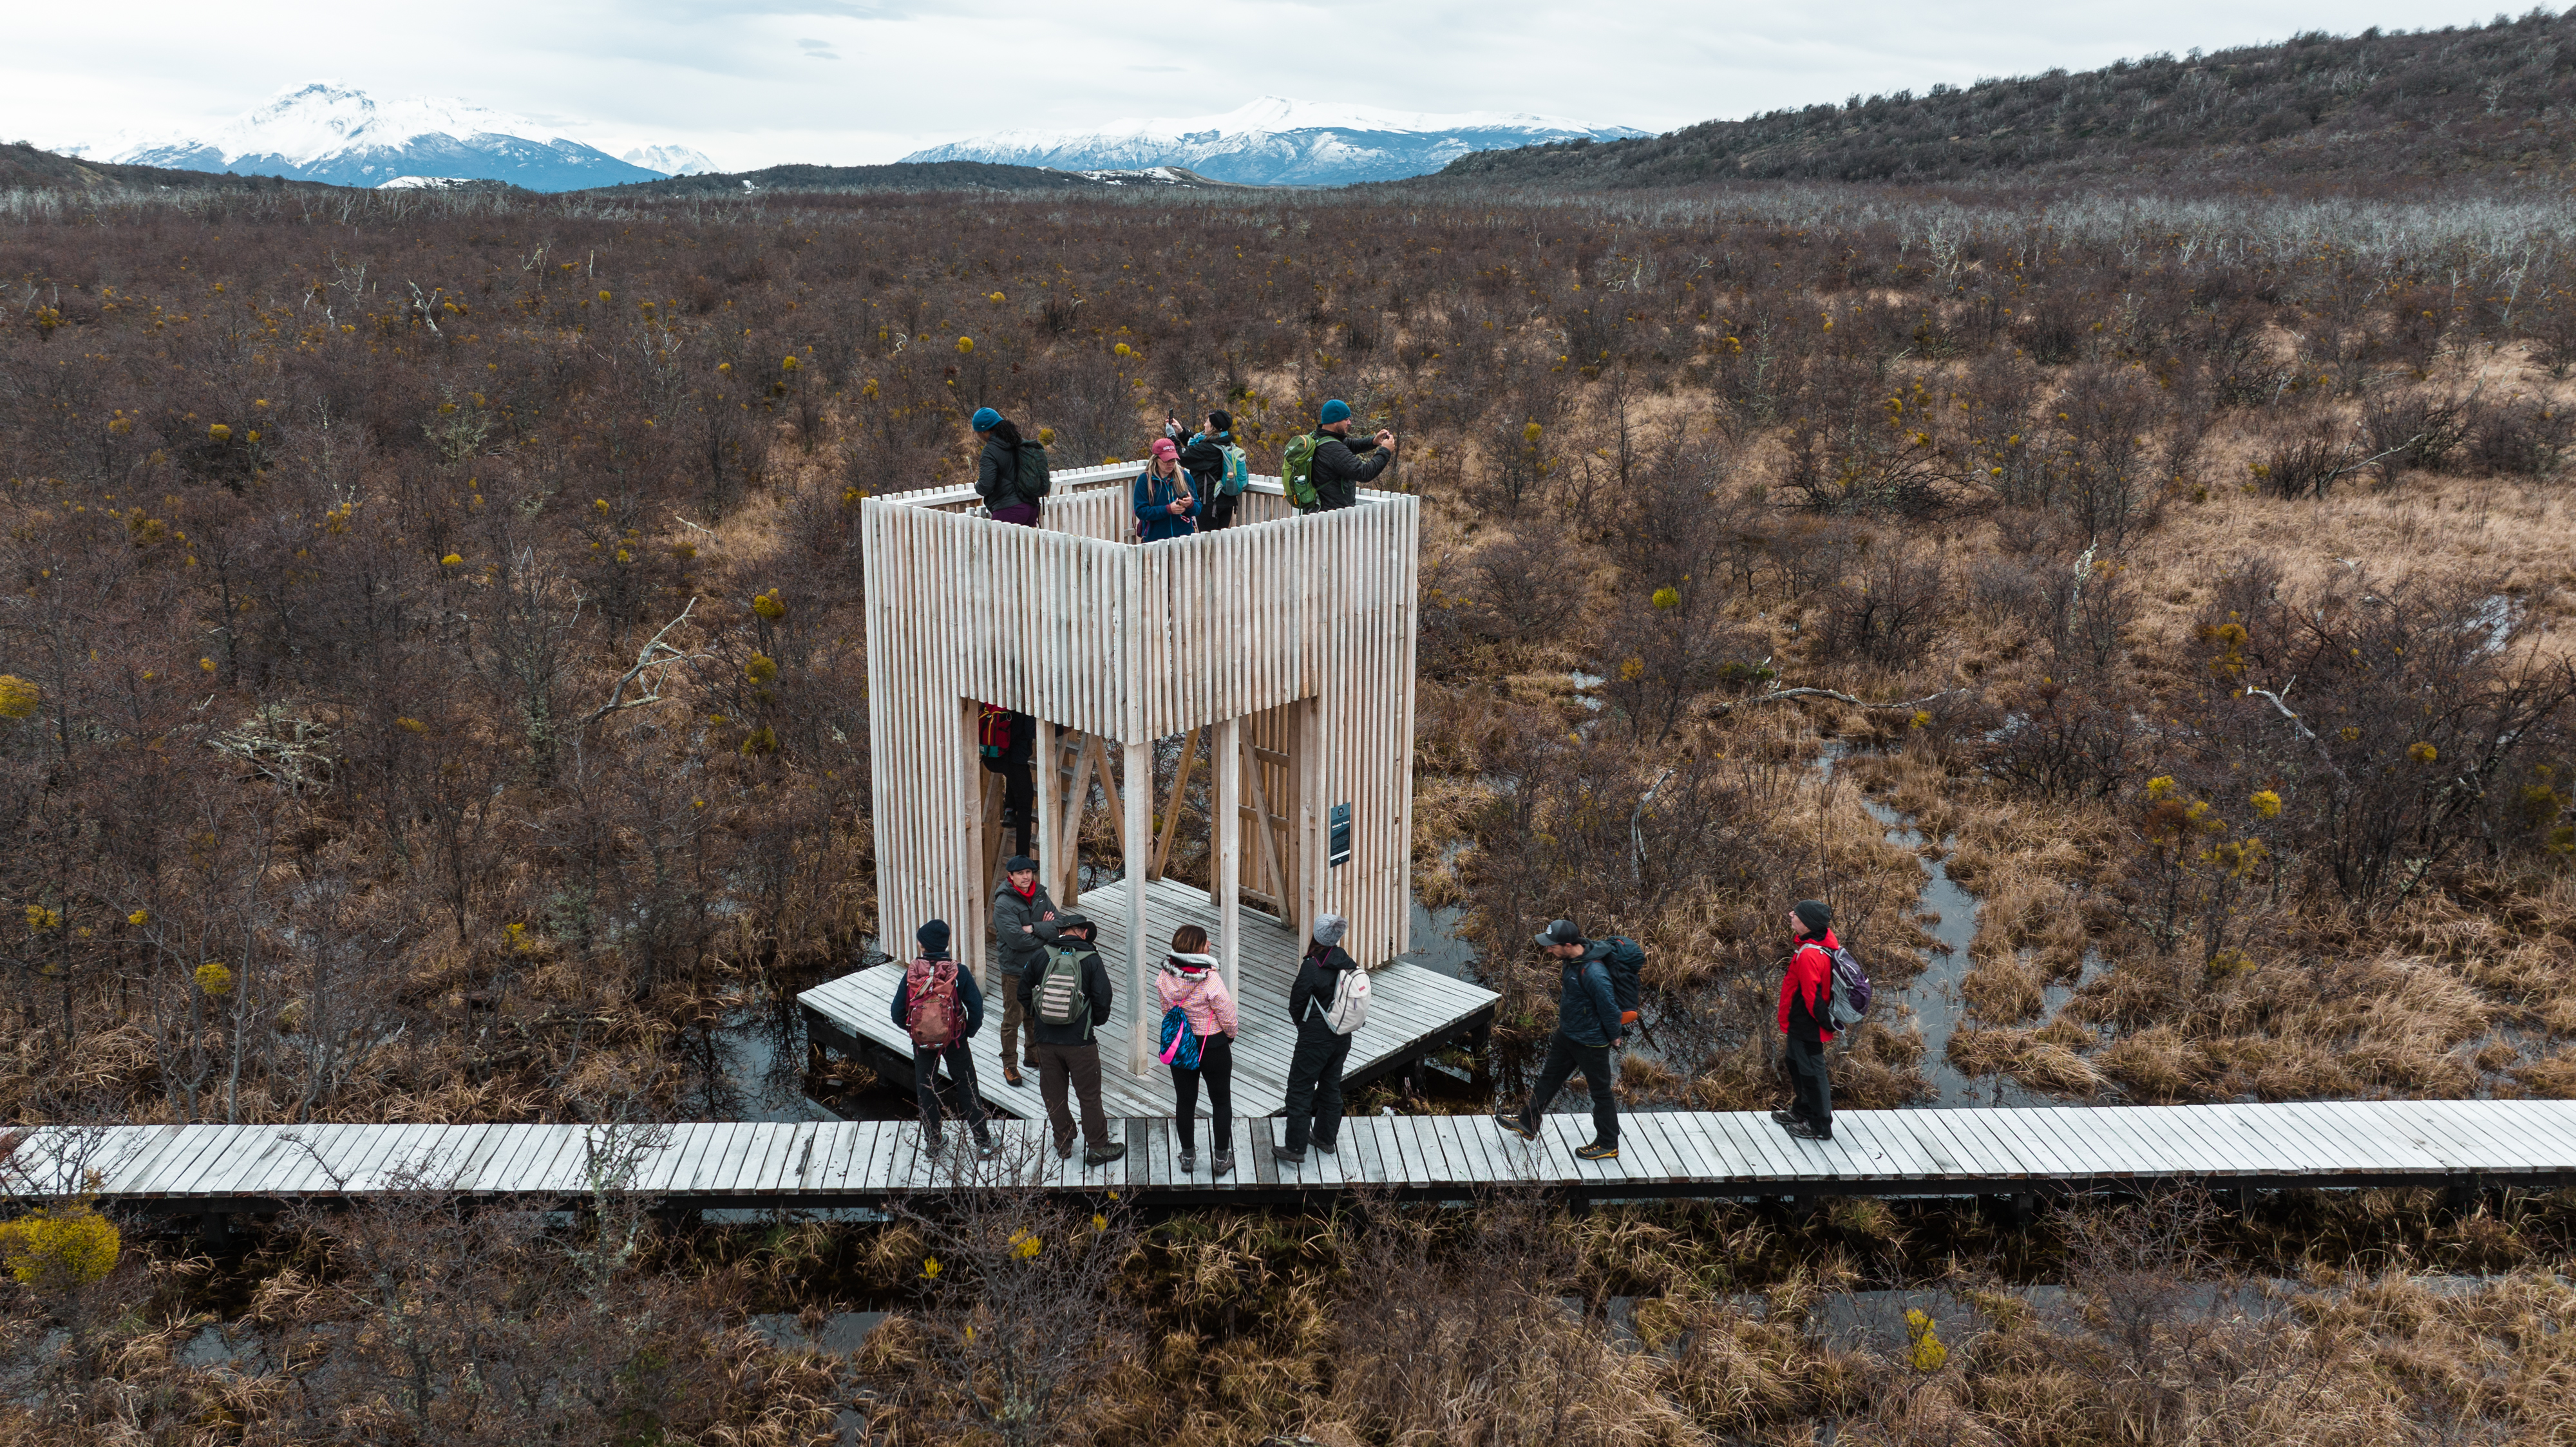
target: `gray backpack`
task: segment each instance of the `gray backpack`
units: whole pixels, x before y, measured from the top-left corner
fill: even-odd
[[[1052,1026],[1083,1025],[1086,1040],[1092,1035],[1088,995],[1083,984],[1083,958],[1092,952],[1087,944],[1078,948],[1057,947],[1049,950],[1046,964],[1032,990],[1033,1013],[1039,1023]]]

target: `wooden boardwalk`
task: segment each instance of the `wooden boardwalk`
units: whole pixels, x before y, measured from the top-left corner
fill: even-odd
[[[2472,1185],[2553,1188],[2576,1182],[2576,1102],[2518,1100],[1841,1112],[1832,1143],[1792,1140],[1761,1114],[1647,1111],[1624,1114],[1621,1158],[1593,1164],[1571,1154],[1589,1135],[1588,1115],[1550,1115],[1535,1146],[1505,1135],[1485,1116],[1375,1116],[1346,1121],[1338,1154],[1283,1167],[1270,1156],[1281,1122],[1237,1119],[1238,1171],[1223,1180],[1179,1173],[1167,1118],[1127,1118],[1112,1124],[1129,1155],[1103,1168],[1055,1158],[1038,1122],[998,1122],[1005,1155],[996,1165],[926,1159],[915,1122],[703,1123],[650,1128],[521,1125],[139,1126],[21,1130],[0,1142],[0,1177],[19,1200],[90,1191],[103,1201],[171,1214],[256,1212],[298,1201],[442,1190],[468,1197],[560,1202],[600,1190],[649,1197],[668,1207],[813,1208],[875,1204],[908,1192],[943,1189],[1016,1179],[1060,1190],[1121,1193],[1167,1204],[1296,1200],[1370,1184],[1410,1197],[1460,1197],[1487,1186],[1527,1183],[1593,1198],[1860,1195],[2012,1195],[2143,1182],[2185,1182],[2223,1189]]]
[[[1355,1085],[1408,1064],[1430,1050],[1463,1040],[1488,1024],[1496,993],[1420,966],[1398,963],[1372,971],[1369,1018],[1356,1035],[1343,1078]],[[1302,943],[1266,915],[1244,910],[1238,978],[1228,981],[1237,999],[1239,1024],[1233,1080],[1234,1109],[1240,1114],[1270,1116],[1283,1109],[1289,1059],[1296,1035],[1286,1007]],[[1133,1021],[1137,992],[1130,983],[1124,882],[1086,889],[1080,910],[1099,927],[1098,941],[1113,984],[1115,1019],[1101,1031],[1105,1110],[1117,1116],[1168,1115],[1175,1102],[1167,1068],[1157,1064],[1141,1075],[1128,1073],[1117,1048]],[[840,1046],[863,1039],[893,1058],[872,1057],[870,1063],[904,1072],[889,1083],[909,1091],[910,1041],[888,1012],[902,972],[891,963],[855,972],[799,994],[811,1039]],[[971,1042],[981,1096],[991,1104],[1022,1119],[1042,1119],[1044,1111],[1033,1070],[1017,1088],[1002,1080],[999,1052],[1000,998],[988,994],[983,1028]],[[1183,923],[1197,923],[1217,938],[1220,924],[1205,891],[1164,878],[1148,884],[1148,939],[1165,943]],[[1147,980],[1164,958],[1159,948],[1148,956]],[[1159,1022],[1162,1009],[1155,1003],[1148,1024]]]

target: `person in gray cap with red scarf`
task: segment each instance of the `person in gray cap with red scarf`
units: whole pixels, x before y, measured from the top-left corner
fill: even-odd
[[[1611,1051],[1624,1037],[1626,1028],[1605,963],[1589,956],[1589,943],[1572,920],[1559,918],[1534,938],[1536,943],[1559,963],[1561,972],[1558,1022],[1531,1098],[1520,1111],[1497,1113],[1499,1127],[1525,1140],[1535,1140],[1538,1121],[1574,1072],[1580,1070],[1591,1098],[1595,1139],[1574,1152],[1587,1161],[1618,1158],[1618,1122]]]
[[[1021,999],[1020,982],[1027,973],[1041,966],[1057,932],[1055,904],[1039,880],[1036,861],[1023,855],[1011,855],[1005,862],[1004,876],[993,891],[991,929],[1005,1005],[998,1047],[1006,1084],[1021,1086],[1020,1036],[1029,1021]]]

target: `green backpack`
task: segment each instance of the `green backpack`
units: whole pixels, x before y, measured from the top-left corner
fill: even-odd
[[[1087,943],[1078,948],[1057,947],[1049,950],[1047,963],[1032,990],[1033,1012],[1038,1023],[1054,1026],[1083,1025],[1085,1040],[1092,1036],[1088,996],[1083,986],[1083,960],[1092,950]]]
[[[1318,508],[1321,501],[1311,476],[1313,459],[1322,438],[1317,433],[1301,432],[1287,442],[1283,458],[1281,477],[1287,497],[1300,513],[1310,513]]]

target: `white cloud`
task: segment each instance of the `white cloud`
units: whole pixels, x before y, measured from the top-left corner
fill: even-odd
[[[330,74],[379,96],[439,95],[556,121],[568,135],[614,152],[639,144],[689,144],[736,170],[786,161],[847,164],[888,160],[924,145],[1015,127],[1080,130],[1123,115],[1210,113],[1282,87],[1272,65],[1282,51],[1331,61],[1304,67],[1304,99],[1437,111],[1529,111],[1657,129],[1878,91],[2106,63],[2122,56],[2249,43],[2304,31],[2483,23],[2487,14],[2455,0],[2176,0],[2159,6],[2030,6],[1991,0],[1852,0],[1830,7],[1668,0],[1585,6],[1557,0],[972,0],[935,6],[920,0],[576,0],[560,6],[450,0],[426,34],[418,10],[306,0],[131,0],[117,9],[113,43],[102,43],[95,11],[38,5],[16,13],[0,69],[0,132],[55,146],[210,127],[287,84]],[[439,37],[476,36],[470,68]],[[846,63],[823,72],[798,62],[829,57]],[[1141,77],[1103,86],[1082,77]]]

